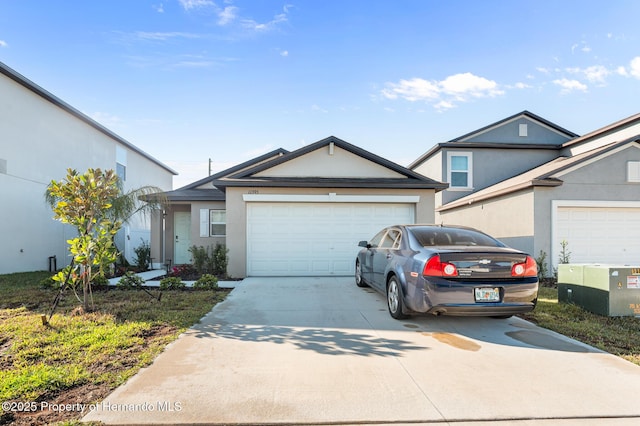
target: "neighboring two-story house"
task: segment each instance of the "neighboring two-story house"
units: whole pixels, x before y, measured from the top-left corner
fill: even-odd
[[[438,145],[410,165],[412,170],[449,183],[450,187],[437,195],[436,221],[473,226],[535,256],[546,254],[550,268],[557,265],[562,241],[566,241],[571,261],[581,263],[601,262],[640,265],[640,113],[580,137],[526,111],[446,143]]]
[[[65,178],[67,167],[83,172],[90,168],[115,169],[123,181],[125,191],[147,185],[153,185],[168,191],[172,186],[172,180],[176,172],[4,64],[0,62],[0,198],[1,202],[0,215],[0,274],[4,273],[43,270],[54,266],[48,259],[55,256],[57,268],[61,268],[69,263],[67,239],[75,236],[75,230],[54,220],[52,209],[45,201],[44,192],[51,181]],[[117,236],[117,244],[130,261],[134,258],[133,249],[145,241],[149,242],[151,226],[161,227],[160,218],[134,217]],[[154,242],[153,247],[157,259],[161,244]]]

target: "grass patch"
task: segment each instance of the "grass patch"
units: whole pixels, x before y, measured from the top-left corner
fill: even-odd
[[[57,291],[41,287],[40,282],[52,274],[44,272],[0,275],[0,401],[90,404],[99,401],[137,372],[141,368],[151,363],[167,344],[192,325],[196,323],[217,303],[224,300],[229,291],[178,291],[164,292],[160,301],[139,290],[112,289],[94,292],[95,312],[85,313],[78,309],[79,303],[71,291],[66,292],[49,324],[43,325],[41,315],[48,314]],[[83,413],[29,412],[3,412],[0,408],[0,424],[37,424],[79,419]],[[149,290],[155,295],[159,290]]]
[[[640,319],[632,317],[606,317],[591,313],[573,304],[559,303],[557,289],[541,286],[539,294],[538,303],[534,311],[519,316],[540,326],[554,331],[623,358],[640,366]]]

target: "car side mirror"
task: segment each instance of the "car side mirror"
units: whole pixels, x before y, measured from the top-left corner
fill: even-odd
[[[358,244],[359,247],[369,248],[371,247],[367,241],[360,241]]]

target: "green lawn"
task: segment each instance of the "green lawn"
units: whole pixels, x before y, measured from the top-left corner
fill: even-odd
[[[541,326],[621,357],[636,364],[640,365],[640,319],[632,317],[605,317],[588,312],[573,304],[558,303],[558,294],[555,288],[542,287],[539,294],[538,305],[534,311],[520,316]]]
[[[40,283],[50,273],[36,272],[4,275],[0,275],[0,401],[51,403],[59,402],[88,404],[101,400],[111,391],[152,361],[168,343],[210,311],[214,305],[226,297],[228,291],[176,291],[164,292],[160,302],[142,291],[113,289],[93,292],[96,311],[89,313],[83,313],[72,291],[67,291],[48,325],[44,325],[40,317],[49,312],[57,291],[43,288]],[[40,423],[80,418],[80,413],[68,413],[64,415],[48,412],[32,413],[0,412],[0,424],[11,422],[19,424]],[[150,290],[157,295],[159,290]]]

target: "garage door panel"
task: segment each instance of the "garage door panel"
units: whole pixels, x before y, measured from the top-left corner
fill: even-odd
[[[558,207],[555,226],[556,234],[554,248],[559,252],[562,240],[567,241],[567,248],[570,253],[570,262],[575,263],[606,263],[640,265],[640,208],[588,207]]]
[[[252,276],[307,275],[313,276],[350,275],[354,273],[354,258],[359,249],[357,242],[361,240],[368,240],[383,227],[397,223],[414,223],[414,204],[391,204],[387,205],[356,203],[249,203],[247,209],[247,273]]]

